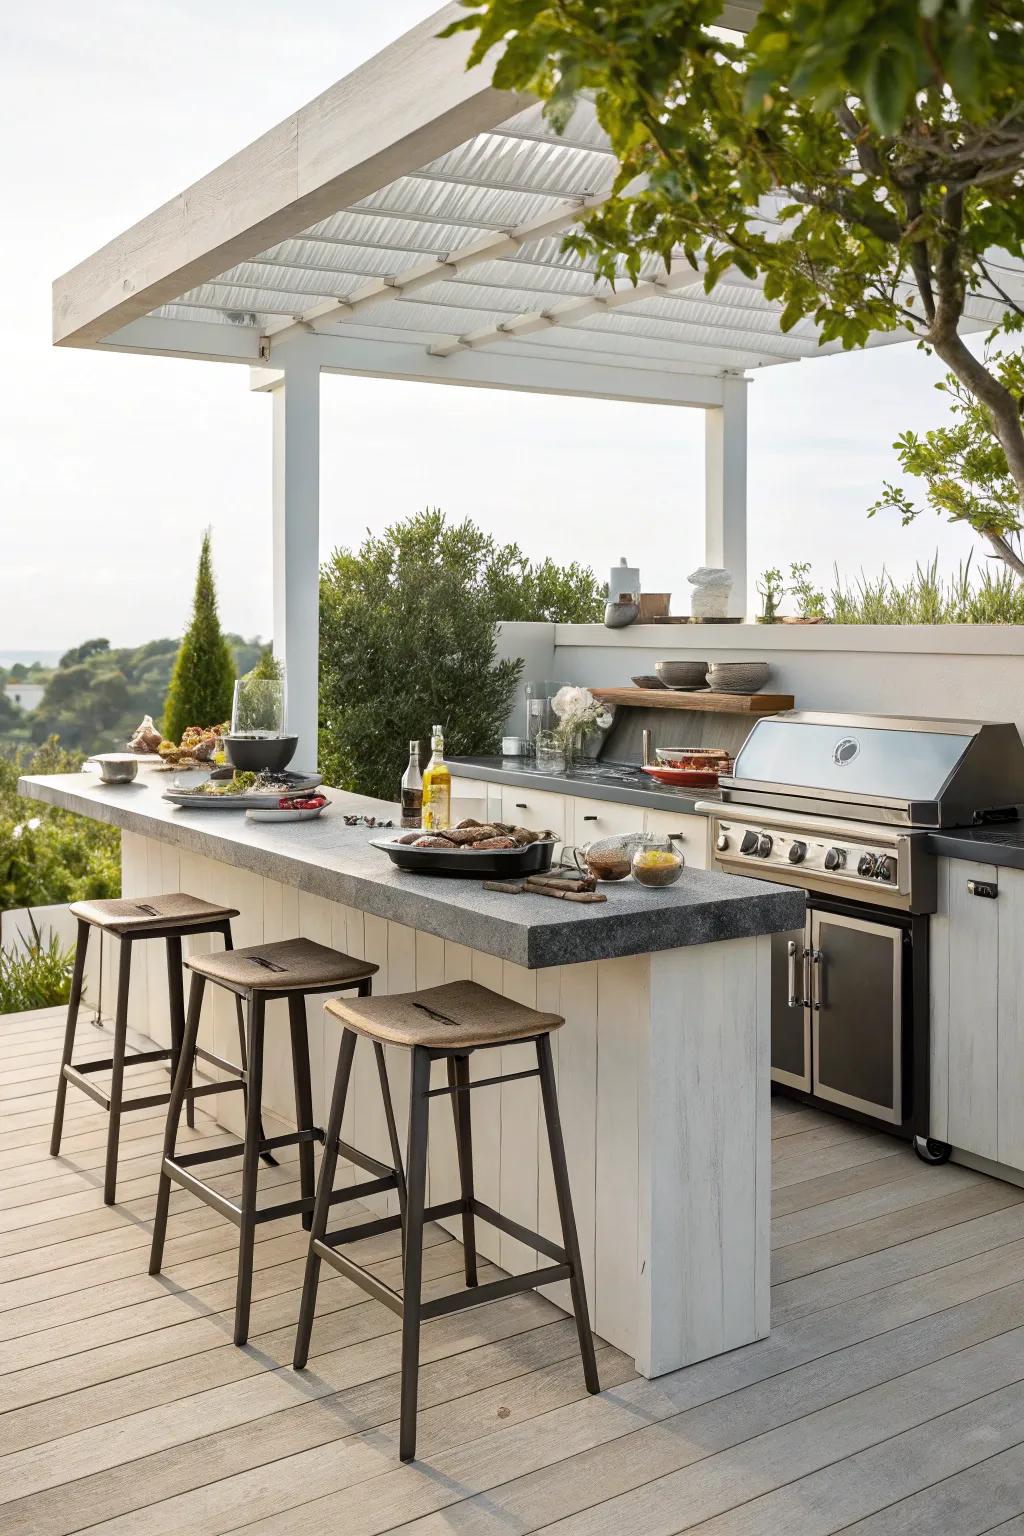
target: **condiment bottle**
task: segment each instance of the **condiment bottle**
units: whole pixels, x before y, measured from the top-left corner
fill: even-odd
[[[406,828],[420,828],[422,823],[423,789],[423,778],[420,768],[420,743],[418,739],[409,742],[409,761],[401,781],[401,827]]]
[[[425,831],[443,831],[451,825],[451,773],[443,757],[444,748],[443,729],[441,725],[434,725],[431,739],[432,757],[423,775],[422,802],[422,824]]]

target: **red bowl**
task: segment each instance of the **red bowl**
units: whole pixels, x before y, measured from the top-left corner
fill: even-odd
[[[717,786],[720,773],[728,773],[730,764],[720,762],[715,768],[701,769],[692,768],[686,769],[655,765],[643,767],[642,771],[657,782],[667,786],[682,787],[701,787],[705,788]]]

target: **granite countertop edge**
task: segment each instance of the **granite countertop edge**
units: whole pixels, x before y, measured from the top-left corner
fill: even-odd
[[[331,790],[335,814],[295,826],[246,823],[239,811],[171,811],[159,797],[162,786],[144,785],[136,806],[125,803],[124,790],[137,791],[139,784],[101,789],[95,776],[80,774],[18,780],[21,794],[218,861],[532,969],[621,957],[783,931],[803,923],[804,892],[716,872],[687,871],[686,888],[672,887],[663,905],[647,905],[656,895],[633,886],[608,887],[608,905],[570,904],[488,892],[494,910],[481,909],[479,887],[466,881],[402,874],[375,850],[368,861],[366,843],[375,832],[343,825],[343,812],[386,815],[395,809],[383,803]],[[615,889],[621,890],[627,899],[616,904]]]

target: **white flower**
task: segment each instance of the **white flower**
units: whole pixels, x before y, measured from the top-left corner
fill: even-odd
[[[30,818],[26,825],[27,829],[30,831],[34,831],[38,829],[41,824],[41,819],[37,816]]]
[[[13,828],[11,833],[12,839],[15,841],[20,839],[24,829],[21,824],[16,824]]]

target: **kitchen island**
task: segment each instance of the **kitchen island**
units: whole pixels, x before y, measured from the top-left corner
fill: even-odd
[[[378,963],[377,989],[395,993],[467,977],[533,1006],[560,1012],[568,1022],[554,1036],[560,1102],[593,1322],[596,1332],[634,1357],[641,1373],[652,1376],[764,1337],[769,1327],[770,1126],[769,1122],[770,935],[802,922],[803,892],[689,868],[675,887],[653,892],[630,882],[606,886],[607,903],[587,906],[483,891],[478,882],[403,874],[368,843],[378,834],[344,816],[395,816],[395,807],[333,790],[323,818],[293,825],[249,823],[238,811],[178,809],[162,799],[168,776],[145,767],[132,785],[109,786],[86,774],[23,778],[22,794],[122,828],[123,895],[187,891],[237,907],[236,946],[302,935]],[[474,1095],[474,1153],[478,1194],[514,1220],[554,1238],[559,1230],[533,1079],[483,1088]],[[378,1156],[389,1148],[371,1052],[357,1050],[346,1138]],[[160,1043],[168,1042],[163,956],[153,944],[133,976],[132,1025]],[[315,1106],[322,1124],[338,1048],[338,1030],[315,1003],[308,1008]],[[268,1110],[287,1122],[292,1089],[284,1004],[275,1004],[283,1028],[268,1030],[265,1099]],[[456,1178],[455,1139],[443,1099],[432,1113],[429,1199],[436,1202]],[[201,1027],[206,1044],[231,1059],[237,1052],[234,1015],[229,996],[211,988]],[[505,1234],[480,1231],[483,1253],[511,1272],[535,1268],[536,1253]],[[399,1114],[405,1102],[408,1062],[392,1050],[388,1061]],[[503,1048],[501,1071],[527,1068],[530,1046]],[[238,1095],[225,1094],[217,1118],[237,1130]]]

